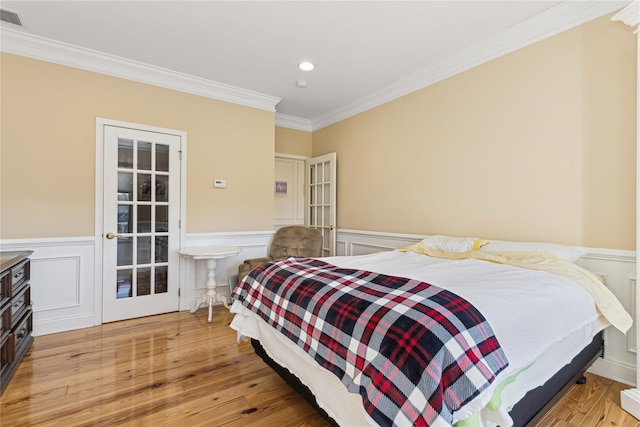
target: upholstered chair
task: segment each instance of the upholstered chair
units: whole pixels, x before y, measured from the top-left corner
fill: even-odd
[[[321,256],[322,244],[322,236],[320,230],[302,226],[286,226],[277,230],[270,245],[268,256],[264,257],[249,259],[245,260],[239,267],[239,271],[238,280],[241,281],[252,269],[261,264],[273,261],[284,259],[291,256],[298,257],[317,257]]]

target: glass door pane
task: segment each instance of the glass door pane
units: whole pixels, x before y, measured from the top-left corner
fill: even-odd
[[[169,146],[153,142],[128,139],[118,139],[118,181],[117,185],[118,223],[116,298],[135,298],[167,292],[167,280],[169,259],[167,251],[169,235],[168,231],[169,215]]]

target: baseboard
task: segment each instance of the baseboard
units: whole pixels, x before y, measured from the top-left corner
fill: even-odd
[[[93,313],[85,315],[72,317],[51,319],[52,320],[38,320],[38,313],[34,312],[33,330],[32,335],[36,337],[38,336],[86,328],[96,326],[95,320],[95,316]]]
[[[588,372],[628,385],[634,387],[636,380],[636,371],[634,367],[615,362],[604,358],[598,358],[588,370]],[[605,351],[606,353],[606,346]]]
[[[635,418],[640,419],[640,390],[633,388],[635,389],[623,390],[620,396],[621,406],[624,410],[634,416]]]

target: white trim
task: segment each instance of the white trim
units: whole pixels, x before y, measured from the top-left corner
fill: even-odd
[[[427,235],[412,234],[385,232],[364,230],[344,229],[339,229],[338,232],[342,235],[356,235],[374,237],[386,237],[391,238],[395,240],[400,239],[415,240],[419,240],[423,239]]]
[[[72,67],[144,83],[232,103],[274,112],[280,98],[174,71],[117,56],[30,34],[3,26],[0,30],[0,37],[2,41],[0,49],[5,52]]]
[[[250,231],[228,232],[216,232],[194,233],[187,233],[186,237],[189,241],[206,240],[216,240],[237,239],[239,238],[243,240],[258,239],[262,239],[266,237],[270,237],[276,232],[273,230],[265,230],[263,231]],[[233,245],[237,246],[239,245],[235,244]]]
[[[582,247],[576,246],[575,248],[583,252],[582,259],[588,259],[611,260],[619,262],[636,263],[636,251],[632,250],[624,250],[610,249],[598,248]]]
[[[628,352],[636,354],[637,352],[637,335],[635,332],[637,329],[637,322],[634,321],[634,323],[631,328],[626,335],[627,349]],[[637,301],[637,279],[629,276],[628,281],[628,291],[629,297],[628,301]],[[636,304],[630,304],[628,311],[632,318],[633,319],[637,319],[637,308]]]
[[[578,1],[565,1],[556,6],[511,27],[417,71],[410,75],[385,86],[371,93],[347,103],[312,119],[312,129],[315,131],[418,90],[529,45],[624,7],[629,1],[601,1],[594,2]]]
[[[618,382],[632,386],[635,384],[635,379],[636,371],[634,367],[626,364],[614,361],[608,360],[604,358],[598,358],[588,370],[588,371],[592,373]],[[605,342],[605,355],[606,353],[606,340]]]
[[[33,336],[39,336],[57,333],[86,328],[99,325],[101,323],[95,323],[95,316],[92,314],[84,314],[86,315],[71,316],[67,316],[56,319],[40,320],[36,320],[34,317],[34,327]]]
[[[276,152],[274,156],[276,158],[286,159],[297,160],[306,160],[312,158],[308,156],[306,156],[296,155]]]
[[[180,158],[180,174],[181,186],[180,191],[181,195],[180,200],[180,227],[179,236],[180,240],[179,247],[182,248],[186,246],[187,238],[187,212],[187,157],[188,159],[187,143],[188,139],[186,131],[181,135]],[[187,299],[181,281],[180,286],[179,310],[186,309]],[[182,278],[182,272],[178,273]]]
[[[625,24],[632,27],[638,27],[640,24],[640,1],[636,0],[630,4],[621,11],[612,17],[612,21],[621,21]],[[640,28],[636,28],[634,34],[638,34]]]
[[[63,246],[76,245],[74,246],[83,245],[95,245],[95,236],[81,236],[79,237],[47,238],[34,238],[12,239],[4,239],[0,240],[0,248],[7,251],[7,247],[22,247],[26,246],[33,247],[44,247]]]
[[[610,260],[620,262],[625,262],[636,263],[636,253],[634,250],[614,249],[600,248],[577,246],[570,246],[584,253],[581,258],[604,260]],[[373,231],[369,230],[339,229],[338,231],[341,237],[350,236],[359,236],[377,239],[405,240],[411,243],[420,240],[428,235]]]
[[[311,132],[313,131],[312,124],[311,120],[279,113],[276,113],[275,118],[275,125],[278,126],[302,131]]]
[[[39,307],[34,307],[34,313],[39,313],[49,311],[55,312],[62,309],[67,309],[82,308],[82,302],[80,298],[83,291],[81,284],[81,272],[82,256],[77,254],[73,255],[58,255],[45,257],[33,258],[31,264],[35,270],[37,267],[38,263],[48,263],[49,265],[56,262],[65,261],[71,261],[74,265],[74,278],[76,279],[70,282],[75,283],[75,297],[74,301],[55,305],[47,305],[43,307],[40,302]]]
[[[636,418],[640,420],[640,391],[637,389],[629,389],[621,391],[620,399],[622,408]]]

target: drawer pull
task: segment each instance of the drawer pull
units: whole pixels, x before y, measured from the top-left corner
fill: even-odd
[[[26,336],[27,332],[27,329],[28,328],[24,327],[20,329],[16,334],[17,339],[20,339]]]
[[[23,304],[24,306],[24,301],[25,300],[21,299],[17,301],[13,304],[14,309],[15,308],[18,308],[22,306]]]

